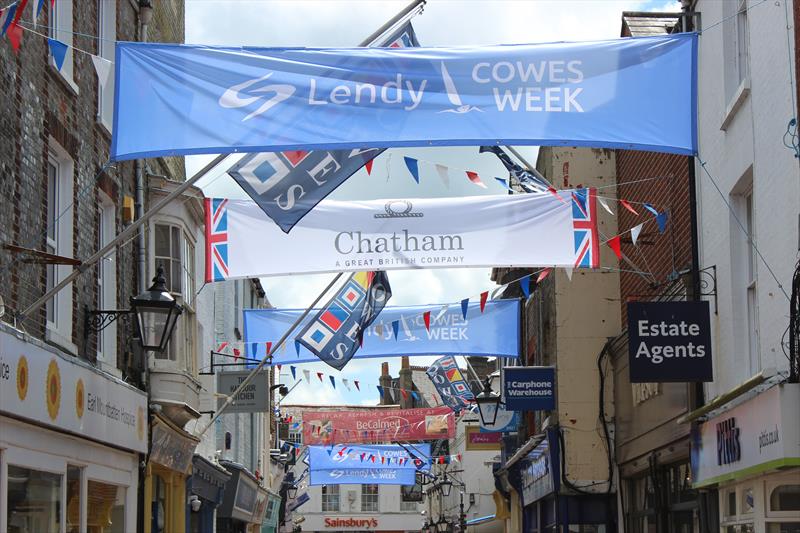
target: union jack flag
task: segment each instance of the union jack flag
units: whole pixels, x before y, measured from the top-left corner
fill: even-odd
[[[228,261],[228,234],[227,199],[213,198],[205,198],[206,254],[206,269],[205,282],[224,281],[229,276]]]
[[[574,233],[575,259],[574,268],[599,268],[599,239],[597,225],[596,188],[580,188],[572,191],[572,206]]]

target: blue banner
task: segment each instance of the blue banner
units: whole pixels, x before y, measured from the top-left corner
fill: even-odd
[[[555,410],[555,367],[503,367],[501,371],[502,381],[502,396],[507,410],[516,411]]]
[[[430,471],[429,460],[431,451],[429,443],[419,443],[412,446],[387,445],[323,446],[309,446],[310,466],[309,464],[310,485],[351,484],[374,484],[411,485],[415,484],[417,470]]]
[[[350,360],[358,349],[365,330],[379,314],[392,294],[387,275],[382,271],[376,272],[354,272],[324,308],[318,311],[296,336],[295,341],[304,346],[321,360],[337,370],[341,370]]]
[[[404,146],[487,145],[559,145],[638,149],[690,155],[696,152],[696,33],[588,42],[446,48],[356,48],[334,49],[224,47],[130,42],[116,43],[116,94],[111,158],[120,160],[168,155],[326,149],[382,148]]]
[[[363,148],[365,149],[305,151],[269,152],[245,156],[228,171],[230,175],[259,206],[286,233],[323,199],[353,174],[384,150],[377,148]],[[410,21],[375,46],[395,48],[420,46]]]
[[[448,355],[436,360],[426,371],[426,373],[433,383],[444,404],[452,409],[457,413],[463,408],[469,406],[474,397],[467,381],[458,366],[454,356]]]
[[[519,300],[495,300],[486,302],[485,310],[481,314],[479,302],[470,303],[465,320],[459,306],[453,303],[443,313],[440,306],[385,307],[372,325],[365,330],[362,347],[356,351],[354,358],[395,357],[406,355],[475,355],[491,357],[517,357],[519,352]],[[244,336],[247,357],[260,359],[264,357],[267,342],[277,342],[303,311],[299,309],[250,309],[244,311]],[[301,345],[297,345],[290,340],[274,350],[273,364],[288,364],[319,361],[318,357]],[[431,309],[430,331],[425,328],[423,313]],[[302,331],[313,318],[309,315],[297,328]],[[398,330],[396,340],[392,326],[396,321]]]

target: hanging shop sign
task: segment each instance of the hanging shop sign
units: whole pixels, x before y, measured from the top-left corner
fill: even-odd
[[[152,419],[151,432],[151,446],[149,460],[167,468],[178,472],[187,473],[191,472],[194,450],[200,440],[179,428],[160,416],[156,415]]]
[[[116,43],[115,101],[111,158],[120,160],[170,155],[375,147],[469,145],[557,145],[641,149],[689,155],[696,152],[696,33],[679,33],[674,35],[586,42],[446,48],[347,48],[333,49],[225,47],[123,42]],[[314,180],[322,182],[331,166],[319,168]],[[274,185],[268,179],[261,187]]]
[[[305,503],[307,503],[310,499],[308,492],[304,492],[296,497],[296,498],[287,504],[286,508],[289,513],[300,507]]]
[[[251,380],[242,392],[237,395],[233,403],[225,409],[228,412],[250,413],[255,412],[269,412],[269,379],[266,370],[262,370]],[[231,395],[249,375],[250,371],[229,371],[217,373],[217,393],[227,395]],[[222,407],[226,399],[221,397],[218,400],[218,408]]]
[[[693,431],[693,437],[691,457],[693,485],[697,488],[733,480],[784,467],[800,466],[800,422],[797,415],[797,407],[800,403],[800,384],[786,384],[774,386],[751,399],[708,420]]]
[[[479,426],[465,426],[465,432],[466,440],[465,445],[467,451],[497,451],[501,449],[502,433],[498,432],[481,432]]]
[[[506,409],[516,411],[555,410],[555,367],[503,367],[501,371],[503,392],[503,398]]]
[[[141,391],[72,357],[65,356],[56,350],[16,330],[0,324],[0,413],[29,420],[49,427],[141,453],[147,453],[147,395]]]
[[[528,505],[558,490],[559,486],[559,456],[558,439],[553,431],[548,431],[546,437],[520,461],[517,473],[521,490],[523,505]]]
[[[486,302],[483,313],[478,302],[471,302],[467,308],[466,319],[459,305],[452,305],[442,312],[442,306],[414,306],[400,307],[386,306],[374,321],[364,332],[362,346],[355,352],[354,359],[381,357],[393,357],[423,355],[473,355],[516,358],[519,352],[519,300],[494,300]],[[302,313],[300,309],[255,309],[244,311],[244,328],[245,352],[249,358],[260,359],[264,357],[267,343],[277,341]],[[273,364],[292,364],[306,362],[318,362],[319,358],[299,344],[287,342],[275,349],[273,355]],[[302,331],[313,318],[314,313],[310,313],[298,326],[296,331]],[[423,314],[430,309],[430,327],[426,328]],[[395,322],[397,329],[396,338],[393,326]]]
[[[629,345],[629,370],[631,383],[660,382],[708,382],[713,380],[713,365],[711,351],[711,334],[709,304],[706,300],[692,302],[630,302],[627,306]]]
[[[480,430],[483,432],[493,433],[491,432],[509,433],[518,431],[520,419],[519,412],[506,409],[502,406],[497,409],[496,419],[494,424],[484,424],[482,420],[480,423]]]
[[[574,243],[576,232],[571,205],[571,191],[567,190],[552,194],[548,192],[519,195],[498,195],[449,198],[399,199],[342,202],[324,199],[294,227],[290,234],[284,233],[252,200],[206,199],[206,281],[279,275],[350,271],[426,268],[486,267],[501,265],[524,267],[551,266],[573,267],[575,261]]]
[[[430,471],[429,460],[431,449],[429,442],[405,446],[388,445],[322,446],[309,446],[310,485],[351,484],[362,484],[415,485],[417,471]]]
[[[366,411],[305,411],[303,415],[303,444],[311,445],[351,444],[369,442],[423,441],[429,440],[453,438],[455,430],[453,411],[448,407],[413,409],[373,409]]]

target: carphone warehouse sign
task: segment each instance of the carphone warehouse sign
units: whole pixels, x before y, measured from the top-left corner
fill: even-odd
[[[504,367],[502,371],[503,395],[506,410],[517,411],[550,410],[555,409],[555,367]]]
[[[707,382],[713,380],[709,308],[708,301],[696,302],[632,302],[627,305],[629,344],[629,363],[630,379],[631,383],[656,382]]]

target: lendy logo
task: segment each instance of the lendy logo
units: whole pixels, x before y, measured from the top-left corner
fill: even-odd
[[[219,99],[219,105],[225,108],[239,108],[248,106],[265,98],[267,93],[274,93],[272,97],[267,99],[262,105],[242,119],[243,122],[264,113],[279,103],[287,99],[294,94],[296,88],[290,85],[284,84],[274,84],[266,85],[251,89],[255,85],[271,77],[274,72],[270,72],[262,77],[248,80],[227,89]],[[251,96],[242,96],[242,93],[250,88],[247,94],[251,94]]]

